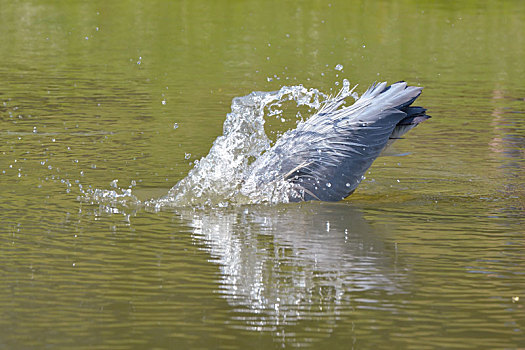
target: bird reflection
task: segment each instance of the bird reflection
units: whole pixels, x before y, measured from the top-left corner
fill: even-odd
[[[377,230],[364,219],[361,210],[346,203],[318,203],[312,202],[298,205],[270,206],[254,206],[207,211],[188,211],[180,213],[183,220],[190,222],[195,240],[209,252],[212,261],[219,265],[221,273],[220,292],[236,312],[234,323],[236,327],[244,327],[254,330],[271,330],[285,336],[287,327],[297,327],[301,322],[316,321],[317,327],[316,332],[323,330],[328,333],[336,321],[352,312],[357,299],[361,303],[371,302],[370,307],[384,308],[378,301],[385,294],[402,293],[407,271],[397,258],[394,243],[386,243],[384,231]]]

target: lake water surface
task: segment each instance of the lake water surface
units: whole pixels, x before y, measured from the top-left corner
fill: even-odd
[[[380,1],[90,1],[0,1],[0,349],[260,349],[301,347],[331,349],[525,349],[525,3],[521,1],[484,2]],[[426,88],[418,101],[433,117],[395,143],[395,155],[377,159],[354,195],[339,203],[243,204],[217,200],[210,206],[199,200],[175,206],[144,205],[146,200],[161,198],[205,156],[222,132],[233,99],[258,91],[276,91],[285,86],[300,86],[333,95],[341,88],[347,78],[360,94],[374,81],[406,81]],[[289,103],[267,107],[265,128],[271,141],[316,108]]]

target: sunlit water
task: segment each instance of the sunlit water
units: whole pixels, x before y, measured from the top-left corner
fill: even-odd
[[[0,2],[0,230],[0,349],[246,349],[250,348],[419,349],[454,348],[517,349],[525,347],[525,271],[523,222],[525,206],[525,87],[524,3],[517,1],[445,4],[410,1],[401,3],[333,1],[329,3],[265,2],[136,2]],[[239,193],[244,169],[288,129],[315,113],[323,102],[342,88],[346,76],[361,95],[371,82],[404,80],[426,88],[418,103],[434,117],[407,134],[388,155],[378,158],[352,196],[339,203],[290,203]]]

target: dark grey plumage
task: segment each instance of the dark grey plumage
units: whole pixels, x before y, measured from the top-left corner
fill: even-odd
[[[422,87],[407,86],[406,82],[399,82],[389,86],[385,83],[374,84],[351,106],[339,108],[349,94],[341,95],[323,106],[319,112],[306,121],[299,124],[296,129],[288,131],[278,140],[274,146],[255,161],[252,165],[248,179],[254,182],[255,186],[260,187],[272,182],[285,180],[291,184],[288,188],[288,200],[293,201],[306,201],[311,200],[338,201],[352,194],[359,184],[364,174],[388,143],[400,137],[421,122],[429,118],[422,107],[410,106],[421,93]]]

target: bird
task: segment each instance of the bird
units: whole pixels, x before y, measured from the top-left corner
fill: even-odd
[[[243,186],[247,189],[252,188],[273,188],[268,184],[282,183],[288,202],[315,201],[340,201],[351,195],[359,185],[368,169],[385,148],[420,123],[430,118],[425,108],[411,105],[422,93],[422,87],[408,85],[403,80],[390,85],[385,82],[374,83],[351,105],[341,107],[352,91],[341,92],[334,98],[326,102],[312,117],[298,124],[296,128],[286,132],[276,141],[274,145],[252,163]]]

